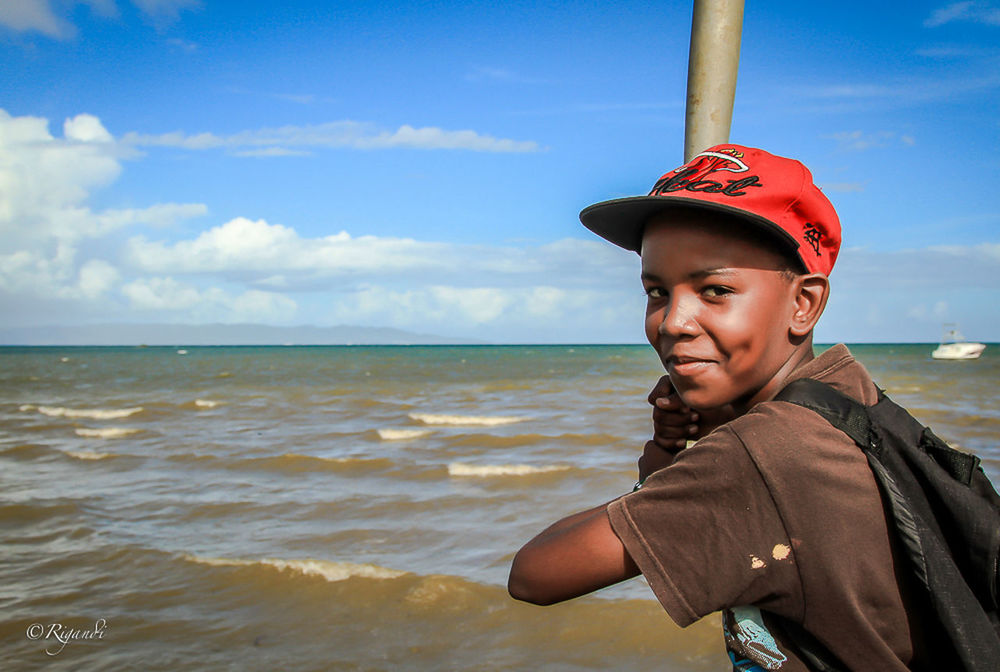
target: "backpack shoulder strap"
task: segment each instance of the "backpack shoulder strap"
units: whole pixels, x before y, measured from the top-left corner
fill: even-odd
[[[839,392],[827,384],[817,380],[808,378],[801,378],[791,382],[775,396],[774,400],[791,402],[810,409],[819,414],[836,427],[845,433],[867,452],[878,448],[878,442],[874,440],[872,423],[865,406],[852,398]]]

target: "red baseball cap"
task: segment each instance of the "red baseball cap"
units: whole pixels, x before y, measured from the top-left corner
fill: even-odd
[[[640,252],[644,225],[654,216],[680,209],[700,208],[726,213],[775,233],[778,240],[786,242],[808,271],[829,275],[837,257],[841,242],[841,226],[833,205],[813,182],[811,172],[799,161],[773,155],[763,150],[731,144],[720,144],[705,150],[684,165],[662,176],[647,196],[614,199],[589,206],[580,213],[581,222],[593,232],[625,249]]]

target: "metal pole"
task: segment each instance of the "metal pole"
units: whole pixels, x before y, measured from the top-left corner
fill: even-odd
[[[684,154],[685,163],[706,148],[729,140],[738,68],[744,8],[744,0],[694,0],[687,91]]]

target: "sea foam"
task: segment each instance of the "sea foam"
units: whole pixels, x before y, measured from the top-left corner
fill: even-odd
[[[520,476],[569,470],[570,466],[560,465],[535,466],[522,464],[502,465],[477,465],[465,463],[450,463],[447,468],[450,476],[488,477],[497,476]]]
[[[120,419],[134,415],[143,411],[144,407],[136,407],[120,409],[73,409],[62,407],[22,405],[19,410],[25,411],[37,409],[39,413],[51,417],[83,418],[103,420],[112,419]]]
[[[109,427],[96,429],[86,428],[78,428],[74,430],[78,436],[86,438],[113,439],[121,438],[141,432],[143,430],[135,428]]]
[[[409,413],[409,418],[428,425],[496,426],[522,422],[530,418],[515,416],[472,416],[437,414]]]
[[[309,559],[297,560],[288,560],[269,558],[257,560],[249,560],[225,558],[209,558],[184,554],[184,559],[193,562],[213,566],[251,567],[256,566],[270,567],[279,571],[320,577],[332,582],[343,581],[353,577],[381,579],[391,579],[406,575],[408,572],[386,568],[375,565],[344,562],[333,562]]]
[[[93,452],[94,451],[67,451],[67,455],[82,460],[100,460],[114,457],[113,454]]]
[[[379,437],[383,440],[390,441],[407,440],[420,438],[432,434],[434,430],[420,429],[377,429],[376,431]]]
[[[220,402],[212,400],[196,399],[194,403],[196,407],[201,408],[209,409],[214,408],[218,406]]]

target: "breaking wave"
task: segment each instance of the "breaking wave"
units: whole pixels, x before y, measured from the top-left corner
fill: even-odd
[[[66,451],[66,454],[74,458],[82,460],[101,460],[115,457],[115,455],[107,453],[100,453],[92,451]]]
[[[127,418],[143,411],[144,407],[136,407],[120,409],[73,409],[62,407],[38,406],[30,404],[21,405],[19,410],[25,412],[37,410],[41,414],[51,417],[84,418],[102,420]]]
[[[519,416],[475,416],[440,414],[408,413],[409,417],[414,420],[429,425],[476,426],[497,426],[517,423],[525,421],[531,418]]]
[[[376,429],[378,435],[382,440],[389,441],[407,440],[419,438],[432,434],[434,430],[422,429]]]
[[[279,571],[319,577],[331,582],[343,581],[355,577],[379,579],[391,579],[405,576],[408,572],[386,568],[375,565],[344,562],[335,562],[310,559],[288,560],[269,558],[254,560],[203,557],[185,554],[183,558],[188,561],[211,566],[254,567],[268,567]]]
[[[570,466],[560,465],[535,466],[522,464],[500,465],[478,465],[463,463],[450,463],[447,468],[450,476],[482,477],[505,476],[520,476],[563,471],[569,470]]]
[[[111,439],[123,438],[140,432],[143,430],[136,428],[108,427],[99,429],[85,428],[78,428],[74,430],[76,435],[86,438]]]

